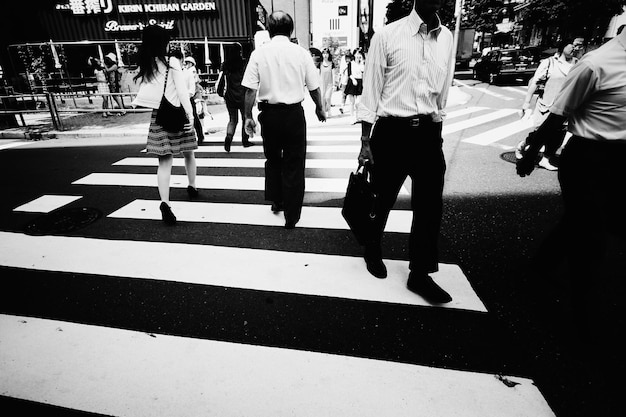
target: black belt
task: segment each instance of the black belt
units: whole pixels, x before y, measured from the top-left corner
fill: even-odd
[[[281,110],[279,109],[286,110],[293,109],[298,107],[302,107],[300,102],[291,104],[279,103],[271,103],[263,101],[258,103],[258,109],[262,111],[265,110],[271,110],[269,109],[277,110]]]
[[[417,116],[405,117],[396,117],[392,116],[382,117],[380,118],[404,125],[408,125],[410,127],[417,127],[424,124],[429,123],[433,123],[432,115],[415,115]]]

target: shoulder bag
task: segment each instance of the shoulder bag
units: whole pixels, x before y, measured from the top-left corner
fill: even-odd
[[[166,131],[172,133],[179,132],[184,130],[184,126],[189,122],[185,111],[182,106],[175,106],[166,99],[165,92],[167,85],[167,80],[169,71],[169,67],[168,65],[166,73],[162,98],[156,115],[155,122],[159,125]]]

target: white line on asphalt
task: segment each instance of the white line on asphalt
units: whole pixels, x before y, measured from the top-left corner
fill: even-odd
[[[499,119],[509,116],[519,111],[518,109],[502,109],[480,116],[471,118],[463,121],[448,125],[444,125],[442,134],[448,134],[452,133],[490,122]]]
[[[9,267],[166,281],[322,296],[400,304],[430,306],[425,300],[407,290],[408,261],[385,260],[389,276],[383,280],[372,277],[367,271],[362,257],[345,256],[177,243],[116,240],[55,236],[30,236],[18,233],[0,232],[0,264]],[[459,309],[486,312],[485,307],[458,266],[440,263],[438,272],[431,275],[433,279],[452,295],[453,301],[441,307],[448,309]],[[164,227],[158,223],[153,223],[150,227]]]
[[[260,158],[254,159],[226,158],[210,158],[196,157],[196,163],[198,167],[226,167],[249,168],[264,168],[265,160]],[[358,166],[357,158],[353,159],[306,159],[306,167],[320,169],[328,168],[330,169],[335,168],[355,170]],[[129,157],[114,163],[113,165],[120,166],[158,166],[158,159],[148,157],[144,158],[134,157]],[[184,158],[174,158],[174,166],[184,166]]]
[[[468,138],[462,140],[462,142],[485,146],[514,135],[518,133],[532,128],[532,121],[528,119],[521,119],[516,121]]]
[[[14,209],[14,211],[47,213],[82,198],[81,196],[55,195],[44,195],[28,203],[22,205]]]
[[[285,221],[283,215],[276,215],[271,212],[270,205],[223,203],[214,203],[175,201],[170,203],[178,221],[216,223],[241,224],[272,226],[283,226]],[[302,216],[297,226],[305,228],[335,229],[348,230],[348,226],[341,214],[341,208],[331,207],[317,207],[305,206],[302,210]],[[109,217],[116,218],[122,218],[160,220],[161,216],[159,207],[160,201],[154,200],[142,200],[138,199],[110,214]],[[412,212],[408,210],[392,210],[389,217],[385,230],[389,232],[410,233],[412,218]]]
[[[0,344],[2,354],[0,388],[4,396],[106,415],[142,417],[146,416],[169,417],[210,415],[223,417],[244,416],[269,417],[293,415],[327,415],[347,417],[412,416],[454,416],[475,417],[494,416],[551,417],[555,415],[531,379],[441,368],[332,354],[150,333],[22,316],[0,315]],[[242,327],[255,325],[252,321],[239,323]],[[514,386],[506,385],[502,381],[510,381]]]
[[[99,185],[122,186],[156,187],[156,175],[150,174],[106,173],[93,173],[71,183],[77,185]],[[245,190],[254,190],[263,191],[265,188],[265,177],[232,176],[211,176],[199,175],[196,179],[196,187],[200,189]],[[306,192],[326,192],[345,193],[347,188],[348,180],[347,174],[344,178],[305,178],[305,188]],[[171,175],[170,187],[181,188],[185,188],[189,185],[186,175]],[[408,191],[403,187],[400,194],[408,194]]]

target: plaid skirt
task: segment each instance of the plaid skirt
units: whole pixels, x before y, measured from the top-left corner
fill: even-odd
[[[190,123],[186,124],[183,130],[179,132],[173,133],[165,131],[162,127],[155,122],[157,111],[155,108],[152,112],[151,117],[147,142],[146,152],[151,154],[162,155],[176,155],[188,151],[192,151],[198,148],[196,134],[192,124]]]

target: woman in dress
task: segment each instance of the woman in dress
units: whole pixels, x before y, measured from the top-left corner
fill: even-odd
[[[196,164],[194,152],[197,147],[196,135],[192,124],[193,116],[186,80],[183,73],[180,60],[172,56],[166,57],[169,40],[169,35],[167,30],[157,25],[150,25],[143,30],[142,41],[139,52],[139,71],[134,80],[140,80],[139,90],[132,105],[153,108],[149,129],[147,144],[147,153],[157,155],[158,159],[157,179],[158,189],[161,201],[160,208],[162,215],[162,220],[169,225],[176,224],[176,218],[171,209],[169,200],[171,171],[174,155],[183,154],[188,183],[187,192],[190,198],[198,197],[198,192],[195,187],[196,175]],[[163,96],[174,106],[182,106],[187,116],[187,122],[181,131],[172,133],[164,130],[161,126],[156,123],[157,110]]]
[[[335,68],[329,48],[325,48],[322,52],[322,61],[320,67],[320,84],[324,110],[326,113],[326,117],[329,117],[331,108],[331,99],[334,86],[335,72]]]

